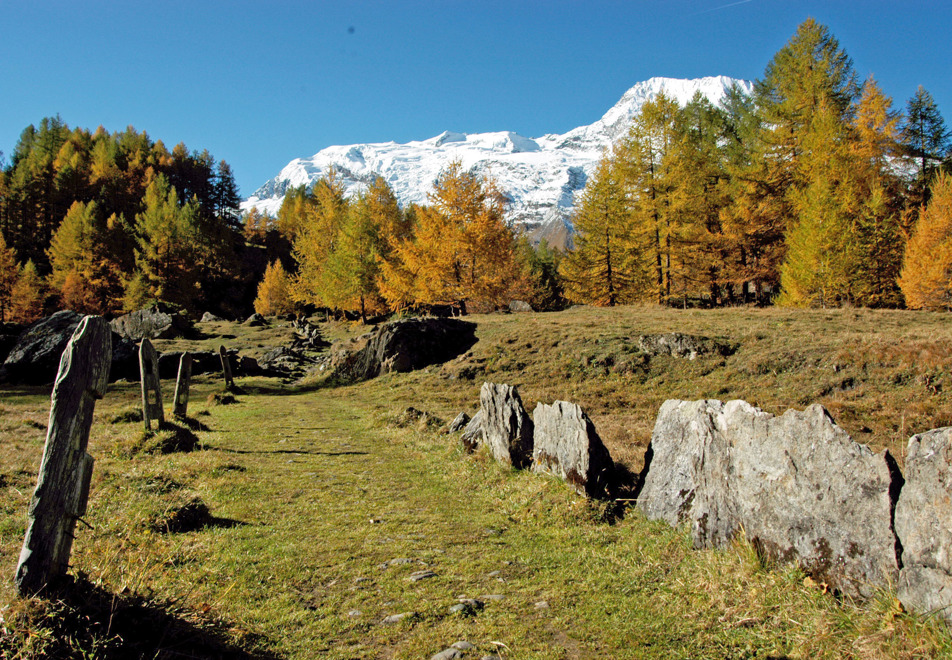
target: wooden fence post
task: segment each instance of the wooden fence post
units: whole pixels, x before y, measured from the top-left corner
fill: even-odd
[[[222,365],[226,389],[230,390],[234,389],[234,384],[231,367],[230,360],[223,345],[220,345],[219,352]]]
[[[86,451],[96,399],[102,398],[105,393],[111,364],[112,346],[110,325],[100,316],[86,316],[77,327],[61,358],[59,369],[52,393],[48,432],[36,488],[29,507],[29,522],[15,575],[17,590],[23,597],[36,594],[54,579],[66,574],[77,519],[85,514],[94,460]]]
[[[178,372],[173,402],[173,414],[177,417],[186,417],[189,397],[190,382],[192,367],[192,357],[190,353],[184,352],[181,357]]]
[[[146,432],[151,430],[151,423],[153,419],[157,420],[157,426],[161,426],[165,420],[159,377],[158,360],[157,355],[149,339],[144,337],[140,345],[139,357],[142,394],[143,421]]]

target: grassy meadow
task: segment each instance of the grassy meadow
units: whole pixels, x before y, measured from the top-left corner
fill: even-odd
[[[429,658],[459,640],[474,645],[465,658],[952,658],[952,634],[934,618],[905,613],[889,590],[863,604],[836,597],[792,567],[767,564],[741,539],[728,549],[694,551],[687,533],[645,519],[626,503],[587,502],[558,480],[499,467],[483,452],[467,456],[444,427],[461,409],[474,414],[483,381],[517,384],[527,408],[560,398],[578,403],[588,412],[617,462],[639,471],[658,408],[667,398],[742,398],[774,414],[820,401],[857,441],[892,451],[901,465],[909,435],[952,423],[952,316],[858,309],[793,311],[769,309],[677,310],[654,307],[581,308],[558,313],[472,316],[479,340],[468,353],[449,363],[346,387],[326,387],[318,378],[294,384],[267,378],[242,378],[234,401],[222,396],[221,381],[209,375],[195,378],[188,418],[148,437],[138,421],[139,383],[114,383],[97,406],[89,450],[96,460],[86,523],[78,525],[68,585],[41,598],[17,599],[12,582],[45,437],[50,388],[5,387],[0,397],[0,658]],[[156,341],[157,350],[206,350],[222,344],[254,356],[291,338],[291,329],[276,320],[266,329],[227,323],[198,324],[205,339]],[[730,356],[708,355],[692,360],[644,355],[638,347],[639,335],[674,331],[715,338],[736,348]],[[367,331],[360,324],[324,323],[324,336],[335,341]],[[167,409],[174,383],[164,381]]]

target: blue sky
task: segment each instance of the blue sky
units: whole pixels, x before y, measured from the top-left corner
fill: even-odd
[[[952,3],[943,0],[892,2],[873,0],[631,0],[625,1],[487,0],[284,2],[150,0],[146,2],[0,0],[0,149],[9,157],[22,129],[58,112],[68,125],[121,131],[130,124],[171,146],[180,141],[229,162],[245,197],[295,157],[309,156],[330,144],[427,139],[445,130],[465,132],[512,130],[531,137],[560,132],[597,120],[633,84],[654,76],[691,78],[717,74],[756,80],[773,54],[787,42],[800,22],[811,16],[828,26],[852,59],[861,79],[872,73],[900,109],[920,84],[933,94],[949,125],[952,119]]]

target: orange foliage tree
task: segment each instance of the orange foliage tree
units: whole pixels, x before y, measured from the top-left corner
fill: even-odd
[[[937,310],[952,309],[952,175],[941,173],[935,180],[932,187],[932,198],[920,214],[906,249],[899,283],[908,307],[915,309]]]

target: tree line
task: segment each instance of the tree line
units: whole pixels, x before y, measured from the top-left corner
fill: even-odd
[[[564,302],[557,273],[559,254],[543,245],[535,249],[504,220],[505,198],[492,181],[464,169],[459,162],[450,164],[439,176],[426,206],[413,204],[401,209],[388,183],[379,176],[354,198],[346,197],[340,180],[333,170],[309,189],[302,187],[288,191],[276,218],[264,217],[254,210],[246,216],[246,238],[268,249],[271,262],[259,287],[254,307],[261,314],[282,314],[308,306],[353,312],[365,320],[370,316],[388,312],[445,310],[463,314],[500,308],[517,298],[528,301],[537,309],[558,309]]]
[[[949,176],[950,135],[931,95],[921,86],[900,114],[872,77],[860,84],[851,61],[827,28],[810,19],[800,25],[795,35],[772,59],[749,95],[735,85],[718,107],[699,95],[683,107],[662,94],[644,105],[625,138],[604,155],[576,207],[574,249],[566,255],[561,271],[570,300],[605,305],[645,301],[669,304],[775,303],[792,306],[831,306],[847,304],[878,307],[948,308],[952,303],[952,220]]]
[[[258,277],[242,278],[243,241],[238,190],[228,163],[217,161],[207,150],[190,152],[182,142],[171,149],[130,126],[123,132],[110,133],[100,126],[96,131],[69,127],[57,116],[24,129],[8,164],[0,169],[0,320],[31,321],[52,308],[70,308],[84,313],[113,314],[137,308],[151,300],[165,300],[194,310],[200,307],[225,311],[248,305],[248,289],[252,289]]]

